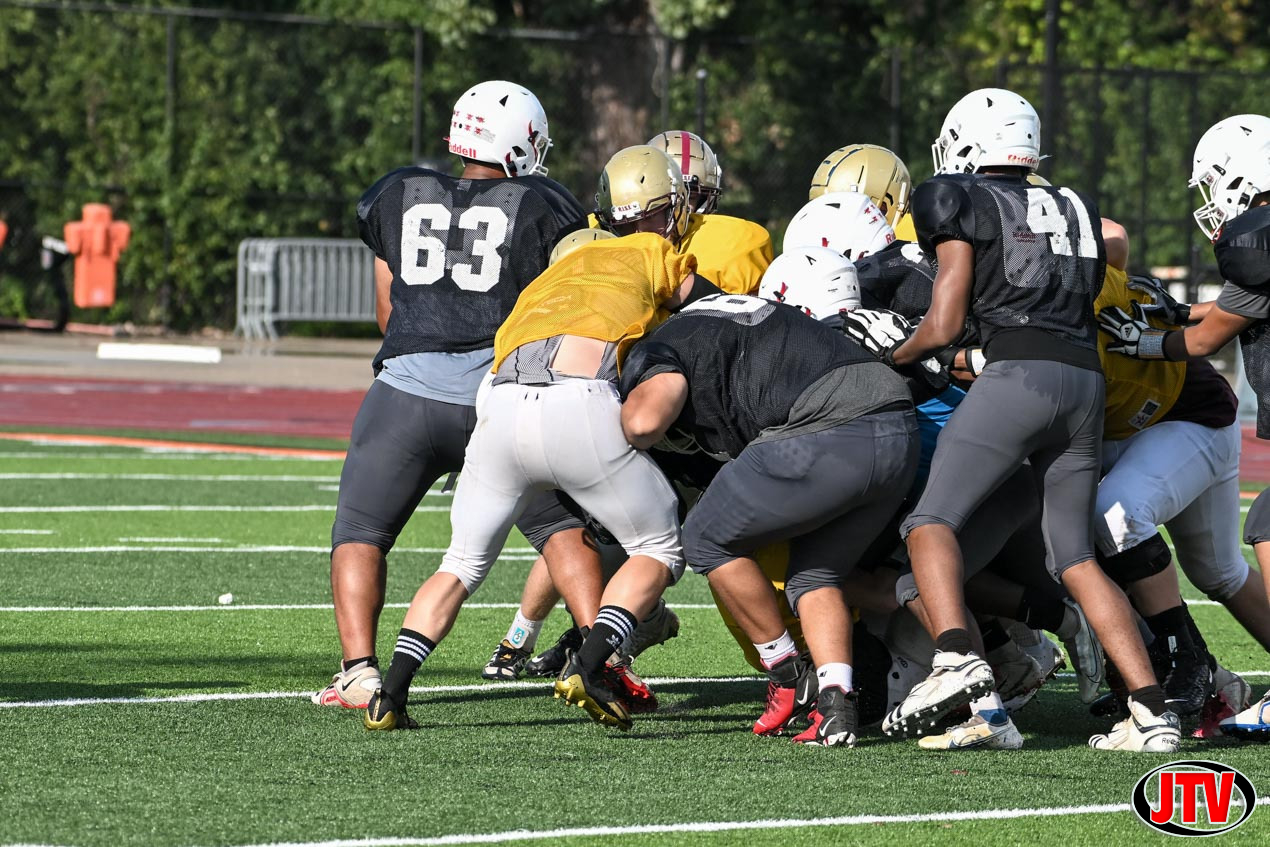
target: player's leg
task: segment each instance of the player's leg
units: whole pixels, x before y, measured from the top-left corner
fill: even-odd
[[[343,655],[341,670],[328,688],[314,697],[316,703],[364,707],[381,681],[376,653],[377,624],[383,607],[388,551],[429,487],[442,475],[461,466],[464,447],[476,420],[472,407],[449,404],[413,395],[375,381],[357,413],[341,478],[336,516],[332,529],[331,580],[336,619]]]
[[[421,585],[407,610],[392,659],[381,688],[370,701],[364,721],[367,729],[384,730],[416,727],[405,710],[409,686],[419,668],[452,627],[463,602],[477,589],[500,553],[513,524],[526,503],[535,480],[525,474],[519,448],[538,439],[520,409],[521,386],[510,384],[494,387],[482,403],[481,416],[466,450],[465,459],[451,510],[451,542],[438,570]],[[518,439],[505,438],[507,432],[518,432]]]
[[[1260,493],[1253,503],[1245,520],[1243,541],[1253,547],[1265,585],[1266,592],[1270,597],[1270,577],[1265,576],[1270,569],[1270,492],[1270,487]],[[1263,742],[1270,741],[1270,689],[1262,698],[1236,714],[1228,717],[1220,722],[1220,728],[1223,734],[1243,739]]]

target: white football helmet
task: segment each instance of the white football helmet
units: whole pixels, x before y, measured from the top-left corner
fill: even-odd
[[[502,167],[509,177],[548,173],[543,163],[551,142],[548,132],[548,121],[542,106],[534,94],[522,86],[502,80],[480,82],[469,89],[455,103],[448,139],[450,152],[464,158]]]
[[[1020,95],[1004,89],[984,88],[967,94],[948,112],[932,150],[936,174],[951,173],[972,173],[983,166],[1010,166],[1035,169],[1040,161],[1040,120],[1033,106]]]
[[[860,307],[861,299],[858,275],[853,262],[831,248],[814,246],[795,248],[782,254],[771,263],[762,277],[758,291],[758,297],[792,305],[811,317],[821,320]]]
[[[1200,229],[1213,241],[1218,237],[1225,222],[1245,212],[1256,195],[1270,190],[1270,116],[1247,114],[1227,118],[1212,126],[1201,138],[1195,149],[1190,187],[1198,187],[1206,203],[1192,213]]]
[[[883,214],[867,195],[852,191],[823,194],[804,205],[795,215],[786,229],[783,242],[783,252],[789,252],[798,247],[829,247],[853,262],[879,251],[895,240],[894,231]]]

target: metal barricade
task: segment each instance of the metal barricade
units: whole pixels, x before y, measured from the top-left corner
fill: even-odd
[[[374,255],[361,241],[353,239],[262,238],[242,240],[238,249],[236,332],[249,339],[277,339],[276,323],[284,321],[329,321],[352,322],[375,321]]]

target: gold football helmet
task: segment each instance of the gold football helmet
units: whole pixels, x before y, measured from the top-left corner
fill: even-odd
[[[689,221],[688,192],[677,165],[667,154],[653,146],[640,145],[622,149],[612,157],[602,171],[596,196],[596,217],[604,228],[620,236],[638,232],[656,232],[677,245],[686,232]]]
[[[855,144],[836,149],[824,159],[814,174],[808,198],[813,199],[826,193],[848,191],[860,192],[868,196],[886,216],[888,222],[893,228],[908,209],[911,179],[908,169],[900,158],[886,148],[870,144]]]
[[[1026,180],[1029,184],[1034,186],[1049,187],[1053,184],[1048,181],[1034,172],[1027,175]]]
[[[590,228],[574,231],[561,238],[552,250],[549,257],[549,265],[553,265],[563,257],[578,248],[592,242],[615,238],[614,234],[606,230]]]
[[[661,149],[677,163],[688,189],[691,212],[701,214],[715,213],[722,186],[722,169],[715,154],[705,141],[693,133],[680,130],[673,130],[660,133],[649,140],[648,145]]]

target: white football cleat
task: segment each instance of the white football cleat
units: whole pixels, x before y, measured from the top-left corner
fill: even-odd
[[[1020,710],[1032,700],[1047,678],[1037,661],[1012,642],[1008,642],[989,652],[986,658],[993,670],[995,678],[995,686],[1007,711],[1012,715]]]
[[[932,670],[929,676],[914,687],[900,704],[884,719],[882,727],[886,734],[920,735],[932,728],[947,714],[994,689],[994,676],[990,666],[975,654],[936,651],[932,663]]]
[[[347,671],[341,671],[333,676],[330,684],[323,691],[310,695],[311,702],[317,705],[338,706],[345,708],[365,709],[376,690],[382,686],[380,670],[376,665],[363,664]]]
[[[1242,711],[1221,721],[1220,728],[1223,734],[1245,740],[1270,742],[1270,690],[1260,700]]]
[[[1105,659],[1102,647],[1098,639],[1079,605],[1067,598],[1064,602],[1075,614],[1078,622],[1076,630],[1063,640],[1070,661],[1076,674],[1080,699],[1087,704],[1092,703],[1098,696],[1099,689],[1106,677]]]
[[[1127,702],[1130,716],[1115,724],[1110,733],[1092,736],[1089,740],[1089,746],[1094,749],[1115,751],[1136,752],[1175,753],[1180,749],[1180,722],[1177,715],[1167,710],[1158,716],[1131,698]]]
[[[1056,676],[1067,664],[1061,647],[1039,630],[1034,630],[1021,623],[1011,622],[1007,629],[1010,639],[1037,662],[1042,673],[1047,680]]]
[[[1001,750],[1013,750],[1022,749],[1023,739],[1012,721],[1008,719],[1002,724],[992,724],[979,715],[974,715],[968,721],[950,728],[940,735],[934,735],[921,738],[918,743],[922,749],[935,750],[990,749]]]

